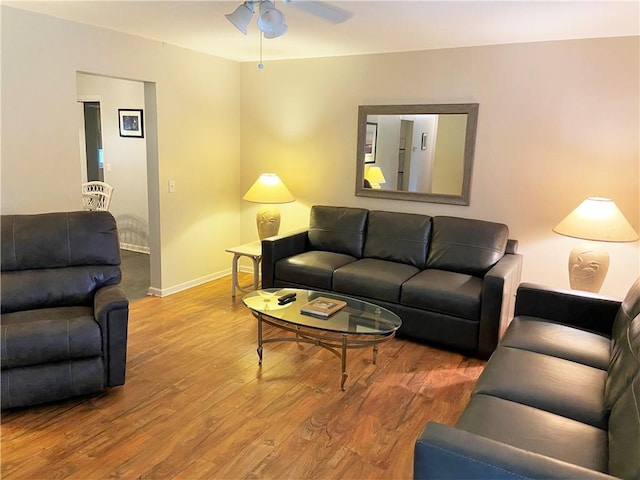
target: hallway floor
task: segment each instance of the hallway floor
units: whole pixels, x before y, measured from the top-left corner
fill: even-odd
[[[122,280],[121,285],[130,301],[146,297],[150,283],[150,255],[126,250],[121,250],[121,262]]]

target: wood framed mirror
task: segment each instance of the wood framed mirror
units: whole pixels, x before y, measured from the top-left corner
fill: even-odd
[[[380,105],[359,105],[356,165],[356,182],[355,195],[359,196],[462,205],[470,205],[470,191],[479,104],[468,104]]]

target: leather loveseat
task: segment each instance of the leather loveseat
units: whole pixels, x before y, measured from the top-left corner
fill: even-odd
[[[128,313],[128,301],[119,284],[121,277],[118,235],[114,218],[109,212],[70,212],[33,215],[3,215],[1,219],[1,346],[1,404],[3,409],[37,404],[100,391],[107,387],[125,384]]]
[[[414,454],[414,479],[545,478],[608,478],[639,479],[640,475],[640,281],[638,278],[622,302],[592,294],[549,289],[531,284],[521,284],[517,293],[515,317],[480,377],[470,400],[455,427],[428,422],[416,443]]]
[[[289,287],[336,292],[378,304],[398,314],[402,320],[400,335],[453,348],[482,357],[488,357],[496,347],[501,329],[505,327],[512,314],[515,291],[521,277],[522,256],[516,253],[517,241],[509,240],[507,225],[471,219],[368,210],[359,208],[324,206],[312,206],[309,230],[262,240],[262,287]]]

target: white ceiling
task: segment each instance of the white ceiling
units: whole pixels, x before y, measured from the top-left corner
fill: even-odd
[[[614,1],[532,1],[522,0],[500,1],[364,1],[356,0],[327,2],[353,13],[346,22],[336,25],[304,12],[295,6],[296,0],[286,3],[276,0],[276,6],[285,13],[289,31],[278,39],[264,39],[263,54],[265,60],[304,58],[392,52],[580,38],[630,36],[640,35],[640,2],[636,0]],[[242,1],[137,1],[127,0],[105,1],[3,1],[6,5],[119,31],[238,61],[259,61],[260,37],[255,21],[250,22],[248,35],[242,35],[223,15],[232,12]]]

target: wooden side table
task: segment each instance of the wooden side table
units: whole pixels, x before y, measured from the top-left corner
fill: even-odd
[[[246,290],[241,287],[238,282],[238,261],[243,256],[251,258],[253,262],[253,291],[258,289],[260,263],[262,255],[261,250],[261,241],[257,241],[226,249],[225,252],[233,253],[232,268],[232,297],[236,297],[236,288],[242,292],[247,292],[250,290]]]

